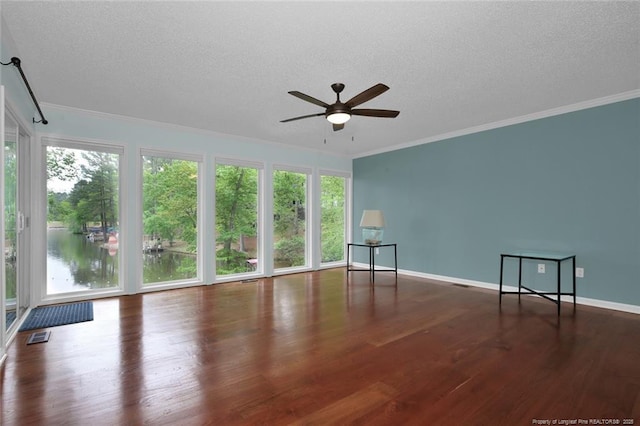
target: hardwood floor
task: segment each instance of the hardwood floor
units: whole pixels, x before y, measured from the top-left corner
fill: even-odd
[[[8,351],[8,358],[1,371],[2,425],[126,425],[275,424],[458,425],[532,425],[535,420],[586,421],[614,419],[621,424],[640,424],[640,316],[582,306],[574,313],[570,304],[565,305],[558,320],[555,305],[538,298],[505,297],[499,311],[497,293],[400,276],[396,286],[392,275],[379,274],[372,288],[365,273],[353,273],[347,286],[344,268],[242,283],[230,283],[94,301],[94,321],[52,328],[50,342],[26,346],[31,331],[19,333]]]

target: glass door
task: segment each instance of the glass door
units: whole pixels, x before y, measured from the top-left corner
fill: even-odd
[[[4,132],[3,156],[4,198],[4,256],[5,306],[5,330],[9,330],[19,318],[22,313],[18,309],[19,293],[18,289],[19,235],[23,224],[18,207],[18,178],[19,174],[18,165],[18,125],[11,115],[5,112],[4,121],[5,125]]]
[[[4,86],[0,86],[0,162],[3,166],[3,170],[0,174],[0,250],[3,254],[3,258],[0,262],[0,364],[5,360],[5,343],[6,341],[4,332],[6,328],[6,305],[5,301],[6,295],[6,278],[5,267],[6,257],[5,246],[4,205],[5,207],[4,198],[4,128],[5,123],[4,116]]]

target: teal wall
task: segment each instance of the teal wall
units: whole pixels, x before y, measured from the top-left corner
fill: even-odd
[[[630,100],[361,158],[355,159],[353,164],[354,206],[354,241],[358,240],[359,218],[363,209],[382,209],[386,220],[385,241],[398,243],[399,268],[407,270],[487,283],[498,283],[500,253],[512,250],[542,250],[576,253],[578,267],[585,268],[585,277],[578,279],[578,296],[640,306],[640,98]],[[526,266],[524,275],[528,283],[546,289],[555,276],[554,267],[547,264],[547,274],[537,274],[532,263]],[[506,269],[509,276],[515,278],[513,265]],[[568,267],[566,279],[571,278]]]

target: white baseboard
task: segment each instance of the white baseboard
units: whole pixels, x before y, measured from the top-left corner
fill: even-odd
[[[482,282],[478,281],[454,277],[444,276],[407,270],[400,270],[399,268],[398,273],[410,276],[454,284],[459,284],[493,290],[497,292],[500,289],[498,284]],[[631,313],[640,314],[640,306],[609,301],[576,296],[576,304],[579,304],[601,308]],[[517,291],[517,287],[503,285],[503,290],[510,291]],[[562,296],[562,301],[573,302],[572,296]],[[359,264],[367,268],[369,264]]]

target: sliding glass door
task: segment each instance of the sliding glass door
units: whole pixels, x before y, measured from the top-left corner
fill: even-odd
[[[30,287],[29,289],[28,269],[26,263],[28,252],[28,201],[24,196],[28,178],[28,137],[25,131],[11,113],[5,109],[4,121],[3,166],[4,216],[4,265],[5,299],[5,329],[10,330],[21,318],[29,307]]]

